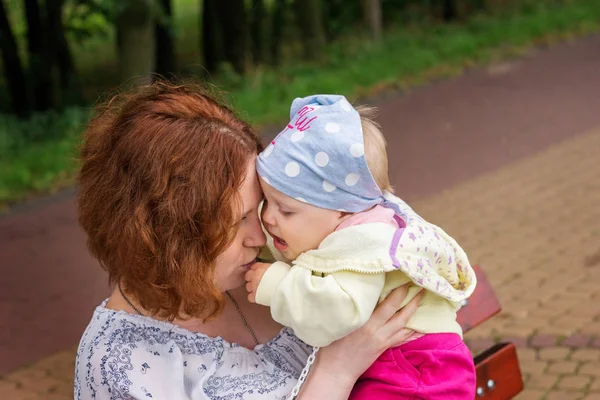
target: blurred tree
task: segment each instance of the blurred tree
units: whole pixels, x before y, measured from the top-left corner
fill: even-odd
[[[71,50],[65,34],[65,25],[63,21],[63,12],[65,0],[46,0],[48,28],[50,32],[51,42],[54,46],[56,53],[56,61],[58,68],[59,83],[61,90],[63,105],[80,103],[83,99],[82,88],[82,84],[76,68]]]
[[[153,0],[129,0],[126,2],[116,3],[116,10],[117,46],[120,70],[120,77],[122,82],[132,78],[145,80],[149,80],[154,69],[155,55],[154,57],[155,48],[154,23],[156,11]]]
[[[209,73],[216,72],[220,63],[224,60],[223,38],[220,24],[218,0],[202,0],[203,8],[201,18],[202,49],[204,58],[204,64]]]
[[[456,20],[458,16],[458,12],[457,1],[459,0],[442,0],[442,17],[445,22],[448,22]]]
[[[27,43],[29,66],[29,73],[28,80],[32,89],[32,93],[33,97],[32,102],[33,108],[37,111],[44,111],[53,107],[53,102],[55,98],[53,94],[54,87],[52,83],[51,70],[49,59],[50,53],[50,49],[48,45],[48,36],[45,31],[38,0],[24,0],[24,6],[27,25]]]
[[[47,32],[45,58],[46,66],[50,75],[50,84],[52,87],[50,93],[53,97],[52,104],[54,108],[68,104],[76,103],[80,102],[82,97],[80,80],[77,74],[73,59],[65,34],[63,22],[63,14],[64,0],[45,0],[46,10],[46,20],[42,22],[42,26],[47,28]]]
[[[251,27],[251,40],[252,38],[251,46],[253,61],[257,65],[265,62],[267,58],[268,38],[267,34],[268,20],[268,15],[265,6],[264,0],[252,0],[251,19],[250,23]]]
[[[321,3],[323,14],[326,39],[329,42],[333,41],[343,33],[354,27],[357,21],[363,21],[363,11],[361,2],[357,1],[337,0],[328,0]]]
[[[220,13],[220,18],[224,48],[225,60],[240,74],[244,74],[246,70],[246,62],[249,42],[248,39],[249,34],[245,4],[244,0],[219,0]]]
[[[3,0],[0,0],[0,49],[5,76],[5,81],[10,94],[13,112],[21,117],[27,117],[30,112],[27,85],[25,75],[14,36],[8,19]]]
[[[381,39],[382,29],[382,19],[381,4],[381,0],[362,0],[363,9],[363,13],[365,25],[368,29],[371,37],[374,41],[378,41]]]
[[[155,72],[161,76],[168,77],[176,72],[176,64],[175,47],[173,39],[173,23],[172,4],[171,0],[160,0],[160,11],[155,26],[155,43],[156,47],[155,52]]]
[[[270,56],[270,61],[272,65],[279,65],[281,57],[281,45],[283,37],[284,29],[286,22],[287,8],[287,4],[286,0],[275,0],[273,6],[271,22],[272,22],[271,28],[269,56]]]
[[[319,59],[324,49],[325,43],[325,36],[323,24],[323,14],[321,10],[321,4],[320,0],[294,0],[294,12],[296,24],[303,49],[304,58],[310,60],[315,60]]]

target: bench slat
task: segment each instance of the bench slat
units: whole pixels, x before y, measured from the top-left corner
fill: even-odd
[[[511,343],[499,343],[477,356],[474,360],[476,365],[477,381],[477,390],[476,399],[495,400],[504,400],[511,399],[523,390],[523,382],[515,346]]]
[[[500,304],[485,274],[481,268],[477,264],[474,268],[478,282],[475,290],[471,296],[457,313],[457,320],[465,333],[471,329],[479,325],[496,314],[501,310]]]

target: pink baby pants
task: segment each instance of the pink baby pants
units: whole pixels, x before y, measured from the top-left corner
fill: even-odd
[[[397,347],[386,350],[362,376],[357,382],[348,400],[424,399],[429,400],[471,400],[475,399],[476,381],[475,369],[472,356],[459,335],[448,333],[428,334],[418,339],[406,343]]]

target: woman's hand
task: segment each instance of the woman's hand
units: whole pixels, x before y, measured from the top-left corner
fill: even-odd
[[[329,400],[347,399],[356,381],[362,374],[386,349],[396,346],[408,338],[414,331],[404,328],[416,310],[423,295],[421,292],[399,311],[397,311],[408,293],[408,284],[396,289],[381,303],[377,307],[365,325],[343,338],[320,350],[314,365],[302,390],[299,398],[325,398],[326,395]]]

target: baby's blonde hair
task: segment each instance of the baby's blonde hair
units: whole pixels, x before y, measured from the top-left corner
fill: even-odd
[[[375,181],[381,190],[393,193],[393,189],[389,182],[388,167],[388,159],[386,149],[386,141],[381,131],[380,126],[375,120],[378,110],[371,106],[361,105],[354,108],[360,115],[363,133],[365,158],[369,169]]]

